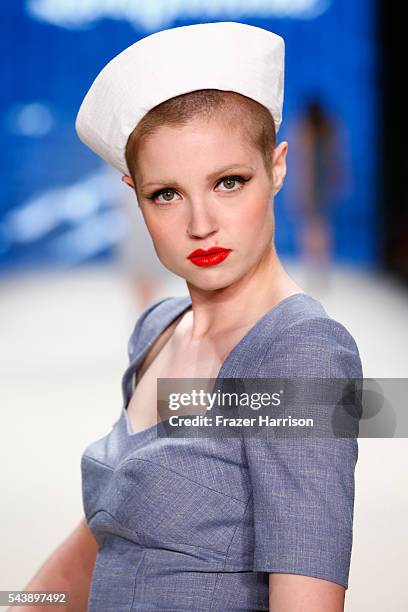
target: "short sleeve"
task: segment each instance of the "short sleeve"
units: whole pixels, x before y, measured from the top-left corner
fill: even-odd
[[[300,574],[330,580],[347,588],[353,539],[354,475],[358,454],[357,438],[313,437],[296,437],[276,438],[243,436],[253,497],[255,546],[253,571]],[[305,377],[362,378],[361,363],[356,343],[344,326],[330,318],[317,317],[296,323],[285,330],[272,342],[263,359],[258,373],[259,377]]]

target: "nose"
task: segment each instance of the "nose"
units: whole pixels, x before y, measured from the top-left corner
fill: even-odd
[[[205,238],[212,235],[218,231],[218,226],[216,218],[214,214],[210,209],[209,204],[203,201],[191,203],[189,209],[189,218],[186,230],[188,236],[194,238]]]

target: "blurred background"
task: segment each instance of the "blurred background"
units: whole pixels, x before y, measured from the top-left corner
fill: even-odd
[[[358,344],[366,377],[407,377],[408,307],[408,210],[403,143],[407,125],[400,88],[402,62],[397,50],[401,22],[393,6],[371,0],[114,0],[23,0],[0,5],[1,83],[0,116],[0,336],[2,500],[0,590],[22,589],[39,565],[82,518],[80,458],[85,446],[108,432],[121,411],[120,379],[127,365],[126,344],[140,310],[162,296],[187,294],[186,283],[168,272],[158,260],[131,190],[121,182],[119,173],[102,162],[78,140],[73,124],[80,104],[97,73],[116,54],[143,36],[170,27],[209,21],[239,21],[269,29],[286,38],[285,96],[283,122],[277,139],[289,141],[288,176],[275,204],[277,250],[290,274],[352,333]],[[404,588],[407,538],[407,446],[405,438],[359,440],[360,452],[356,480],[355,535],[346,611],[400,611],[408,609],[408,597]]]

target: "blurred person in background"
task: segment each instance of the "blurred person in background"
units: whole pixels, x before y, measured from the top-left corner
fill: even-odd
[[[323,103],[317,98],[311,98],[307,103],[293,130],[293,148],[295,160],[293,204],[298,222],[298,248],[305,267],[305,284],[310,290],[325,291],[330,286],[330,268],[333,255],[335,237],[332,232],[331,215],[339,199],[349,187],[348,166],[344,158],[346,152],[345,143],[341,138],[339,122],[327,111]]]

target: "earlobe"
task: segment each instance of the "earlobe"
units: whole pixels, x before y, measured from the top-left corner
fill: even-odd
[[[127,175],[123,175],[121,178],[121,181],[126,183],[130,188],[135,189],[134,183],[132,178],[131,177]]]

